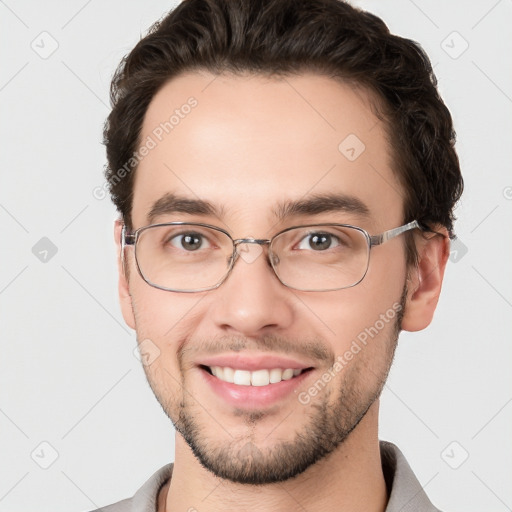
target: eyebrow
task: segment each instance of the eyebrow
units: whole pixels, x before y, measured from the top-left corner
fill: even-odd
[[[366,204],[356,197],[343,194],[324,194],[317,195],[296,201],[287,201],[280,204],[274,210],[275,215],[281,220],[294,215],[304,216],[309,215],[317,215],[329,212],[341,212],[355,214],[363,218],[370,218],[370,210]]]
[[[167,193],[156,201],[153,204],[148,214],[148,220],[150,224],[159,216],[172,213],[181,213],[193,215],[208,215],[221,216],[221,211],[209,202],[204,200],[187,198],[171,193]]]
[[[370,218],[370,210],[361,200],[353,196],[342,194],[322,194],[299,200],[283,202],[273,209],[274,214],[280,221],[292,216],[317,215],[330,212],[341,212],[355,214],[363,218]],[[186,198],[172,193],[168,193],[154,202],[148,214],[148,221],[150,225],[159,216],[172,213],[182,213],[192,215],[210,215],[220,218],[223,214],[223,208],[219,208],[206,200]]]

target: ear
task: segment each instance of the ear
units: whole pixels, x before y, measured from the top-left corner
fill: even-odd
[[[416,243],[418,254],[418,266],[410,268],[407,284],[408,290],[405,311],[402,322],[402,329],[408,331],[418,331],[427,327],[431,322],[439,299],[445,270],[450,251],[450,241],[447,230],[443,227],[435,230],[440,234],[427,234],[419,236]]]
[[[122,257],[122,246],[121,241],[123,224],[123,220],[115,220],[114,235],[117,252],[118,274],[118,290],[121,309],[123,317],[127,325],[133,329],[135,329],[135,322],[132,304],[132,300],[129,289],[129,284],[127,268],[130,262],[125,258],[124,263]]]

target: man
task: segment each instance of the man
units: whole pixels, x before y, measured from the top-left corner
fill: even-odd
[[[107,180],[121,218],[114,226],[119,252],[119,293],[124,320],[136,332],[147,378],[159,402],[176,427],[175,461],[156,472],[132,498],[101,509],[106,512],[247,510],[252,511],[435,511],[397,446],[378,440],[378,399],[389,371],[400,330],[417,331],[429,326],[438,301],[453,231],[453,209],[463,188],[450,115],[439,96],[429,60],[415,43],[390,34],[381,19],[336,0],[186,0],[151,30],[123,61],[111,84],[113,109],[104,128],[108,159]]]

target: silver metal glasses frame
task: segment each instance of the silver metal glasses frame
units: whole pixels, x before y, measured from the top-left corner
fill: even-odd
[[[149,285],[161,290],[185,293],[202,292],[218,288],[227,278],[231,272],[239,256],[236,248],[241,244],[256,244],[261,246],[266,245],[270,247],[275,238],[291,230],[308,227],[319,227],[323,226],[352,228],[360,232],[365,236],[368,246],[368,262],[363,275],[358,281],[351,285],[333,289],[305,290],[288,285],[281,280],[274,266],[275,260],[272,253],[267,256],[275,275],[284,286],[301,291],[335,291],[353,287],[360,283],[366,275],[369,267],[371,249],[413,229],[422,229],[419,222],[415,220],[404,225],[386,231],[377,235],[371,235],[364,229],[350,224],[328,223],[300,225],[287,228],[277,233],[270,239],[256,239],[251,237],[238,239],[233,239],[227,231],[219,227],[204,223],[190,222],[173,222],[153,224],[139,228],[132,233],[128,233],[125,225],[123,225],[121,237],[121,260],[124,268],[124,248],[130,246],[135,247],[141,233],[150,228],[161,226],[177,226],[184,225],[197,226],[212,229],[223,233],[233,242],[233,251],[229,265],[223,278],[216,284],[206,288],[190,290],[176,290],[158,285],[148,280],[144,275],[139,265],[135,250],[135,259],[138,272],[142,279]]]

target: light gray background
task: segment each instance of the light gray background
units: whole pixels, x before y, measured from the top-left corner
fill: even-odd
[[[117,302],[115,257],[111,229],[116,214],[108,199],[96,199],[92,191],[103,184],[104,149],[101,144],[102,124],[108,113],[108,84],[115,66],[153,22],[173,6],[173,1],[24,1],[0,0],[0,101],[1,105],[0,270],[0,511],[82,512],[130,496],[159,467],[173,459],[173,428],[149,389],[140,363],[134,355],[135,335],[124,325]],[[471,512],[512,510],[512,389],[511,354],[512,283],[511,247],[512,175],[510,168],[512,145],[511,0],[453,1],[361,0],[354,3],[383,17],[393,32],[420,41],[431,57],[442,93],[454,116],[466,191],[457,212],[460,242],[450,260],[438,311],[430,328],[420,333],[402,335],[395,365],[382,398],[381,437],[399,444],[434,503],[444,510]],[[46,236],[58,250],[54,256],[47,241],[38,242]]]

